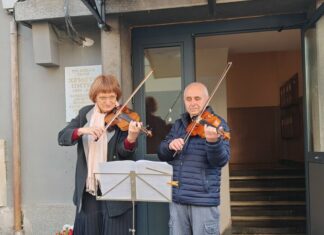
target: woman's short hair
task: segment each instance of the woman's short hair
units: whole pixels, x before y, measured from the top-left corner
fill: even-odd
[[[91,86],[89,92],[89,97],[94,103],[96,102],[96,98],[99,93],[115,93],[117,97],[117,100],[119,100],[121,96],[121,89],[119,83],[115,77],[116,76],[110,75],[99,75],[94,81]]]

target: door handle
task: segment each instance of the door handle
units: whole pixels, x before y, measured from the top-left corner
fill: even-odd
[[[319,155],[315,155],[317,156],[314,156],[315,161],[316,160],[320,160],[320,156]]]

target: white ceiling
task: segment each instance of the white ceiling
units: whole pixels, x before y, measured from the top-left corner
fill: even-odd
[[[196,49],[205,49],[210,50],[218,48],[228,48],[230,54],[245,53],[267,52],[272,51],[280,51],[301,50],[301,36],[299,30],[286,30],[281,32],[275,31],[261,32],[249,33],[233,34],[214,36],[208,36],[196,38]],[[154,79],[175,77],[179,77],[181,72],[180,47],[165,47],[159,48],[145,49],[146,65],[149,69],[154,69]]]
[[[301,50],[301,40],[300,30],[295,29],[293,30],[284,30],[280,32],[276,31],[260,32],[251,33],[231,34],[215,36],[210,36],[200,37],[196,39],[196,48],[199,49],[224,48],[229,48],[229,53],[246,53],[259,52],[274,51],[278,51]]]

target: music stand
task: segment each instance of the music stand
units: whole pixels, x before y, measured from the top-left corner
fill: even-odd
[[[133,161],[126,160],[124,161],[115,161],[102,163],[98,164],[98,167],[94,177],[98,186],[100,187],[102,193],[101,197],[96,194],[96,200],[128,201],[132,201],[132,207],[133,211],[132,220],[132,228],[130,228],[130,232],[135,235],[135,201],[166,202],[172,202],[172,191],[171,187],[172,177],[172,166],[163,162],[156,162],[143,160]]]

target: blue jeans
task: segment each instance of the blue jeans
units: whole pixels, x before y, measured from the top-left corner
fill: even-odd
[[[219,226],[219,208],[215,206],[216,207],[201,206],[185,205],[179,204],[172,202],[170,206],[169,235],[220,235]]]

